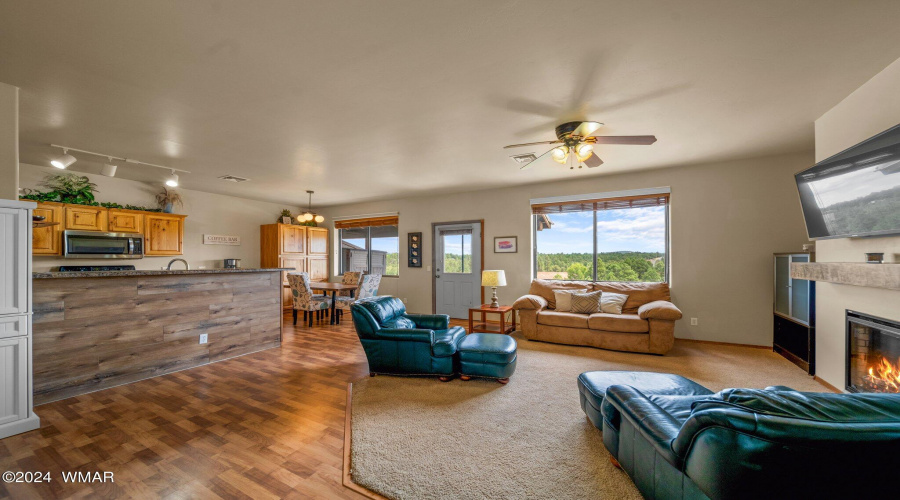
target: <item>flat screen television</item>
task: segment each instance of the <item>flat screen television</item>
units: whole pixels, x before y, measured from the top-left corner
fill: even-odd
[[[818,163],[814,166],[795,175],[808,234],[811,239],[887,236],[900,234],[900,124],[892,128]]]

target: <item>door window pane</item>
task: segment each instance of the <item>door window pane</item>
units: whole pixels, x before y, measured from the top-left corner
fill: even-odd
[[[547,215],[536,215],[536,278],[555,280],[591,280],[593,276],[593,226],[594,215],[592,210],[583,212],[565,213]]]
[[[368,272],[368,248],[367,243],[368,227],[361,228],[340,229],[341,247],[341,272]]]
[[[467,274],[472,272],[472,262],[471,233],[464,233],[460,234],[442,234],[444,253],[444,273],[463,273]]]

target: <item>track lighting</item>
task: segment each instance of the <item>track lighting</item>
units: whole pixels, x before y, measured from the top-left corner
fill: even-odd
[[[50,162],[53,167],[60,169],[65,169],[69,166],[75,163],[78,160],[73,156],[68,154],[68,149],[64,148],[63,151],[63,155],[55,159]]]
[[[177,187],[179,184],[179,177],[175,172],[173,169],[171,172],[171,177],[168,178],[165,182],[166,185],[172,187]]]
[[[102,153],[94,152],[50,143],[50,147],[62,149],[63,155],[54,159],[49,163],[56,168],[64,169],[76,162],[78,160],[73,156],[68,154],[69,149],[70,150],[95,156],[105,157],[110,161],[102,166],[100,173],[105,176],[114,177],[117,171],[117,165],[113,164],[113,160],[120,161],[130,164],[138,165],[170,170],[171,174],[165,181],[166,186],[177,187],[179,184],[179,175],[175,172],[191,173],[188,171],[140,161],[132,159],[114,156]]]

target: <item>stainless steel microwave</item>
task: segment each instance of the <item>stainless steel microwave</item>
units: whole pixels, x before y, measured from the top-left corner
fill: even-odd
[[[139,259],[144,257],[144,235],[131,233],[116,233],[89,231],[64,230],[63,235],[63,253],[65,258],[121,259]]]

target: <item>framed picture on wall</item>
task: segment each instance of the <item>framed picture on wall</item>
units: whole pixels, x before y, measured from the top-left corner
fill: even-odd
[[[422,267],[422,232],[412,232],[408,234],[408,267],[414,267],[412,268]]]
[[[494,253],[517,253],[517,236],[504,236],[502,237],[494,237]]]

